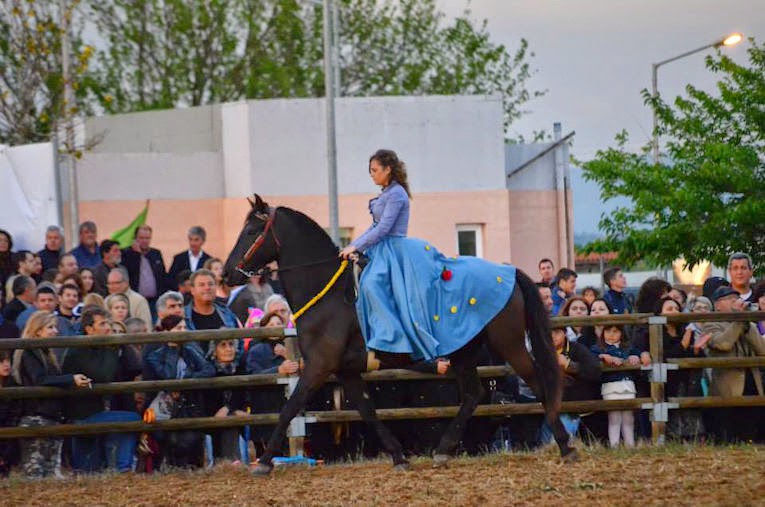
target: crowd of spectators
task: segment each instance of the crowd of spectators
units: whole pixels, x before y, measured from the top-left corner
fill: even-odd
[[[144,224],[136,229],[133,244],[126,249],[110,239],[99,241],[96,223],[84,222],[79,229],[79,245],[65,252],[63,234],[57,226],[48,227],[41,251],[13,250],[12,236],[0,229],[0,337],[29,339],[68,336],[269,326],[292,327],[290,307],[283,296],[276,269],[252,277],[247,285],[230,289],[223,281],[223,262],[203,251],[207,232],[199,225],[188,229],[188,249],[174,255],[168,271],[161,251],[151,247],[152,228]],[[299,372],[299,364],[279,341],[222,340],[214,342],[200,341],[107,347],[42,348],[0,352],[0,388],[19,386],[56,386],[79,390],[110,382],[204,378],[263,373],[290,375]],[[0,474],[6,475],[14,463],[28,477],[60,476],[63,467],[80,474],[105,470],[151,472],[165,466],[200,467],[222,460],[245,463],[261,452],[271,428],[253,427],[144,433],[115,433],[107,435],[0,440]],[[729,281],[715,276],[705,282],[702,294],[689,293],[658,278],[646,280],[634,301],[625,292],[628,278],[618,266],[603,272],[604,293],[591,286],[577,292],[577,273],[567,266],[556,271],[552,259],[539,261],[539,293],[550,315],[576,317],[643,312],[665,315],[681,312],[746,311],[765,306],[765,284],[761,281],[751,288],[753,266],[747,254],[733,254],[728,265]],[[85,424],[277,412],[285,400],[283,386],[150,392],[115,395],[84,394],[67,398],[13,400],[0,398],[0,426],[36,427],[65,423]],[[554,327],[551,337],[564,379],[564,400],[627,399],[649,395],[647,378],[637,367],[652,364],[647,328],[635,326],[571,326]],[[664,357],[745,357],[765,354],[765,322],[666,323],[662,330]],[[762,439],[765,425],[761,408],[731,408],[727,409],[670,411],[669,436],[676,439],[733,441]],[[763,394],[762,372],[756,368],[671,371],[666,387],[667,396],[733,396]],[[461,449],[475,451],[501,447],[531,447],[551,441],[551,431],[538,416],[472,419]],[[614,445],[634,446],[636,438],[651,437],[646,411],[621,410],[600,414],[562,414],[568,432]],[[452,405],[459,403],[455,383],[444,379],[407,382],[380,382],[369,387],[377,407]],[[380,451],[375,436],[356,423],[312,425],[305,452],[327,459]],[[392,422],[391,428],[407,449],[423,453],[435,446],[447,420]],[[528,402],[536,400],[534,392],[521,380],[512,376],[484,380],[487,403]],[[330,384],[310,401],[311,409],[350,409],[340,389]],[[447,359],[412,366],[418,370],[444,375],[450,367]],[[497,364],[488,349],[481,364]]]

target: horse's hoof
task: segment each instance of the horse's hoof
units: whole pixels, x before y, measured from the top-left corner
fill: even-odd
[[[394,471],[399,472],[406,472],[411,470],[411,467],[409,462],[403,462],[394,465]]]
[[[566,453],[561,456],[563,461],[566,463],[574,463],[579,461],[580,457],[578,451],[574,448],[569,448]]]
[[[274,468],[272,464],[267,464],[259,463],[251,472],[253,476],[260,477],[267,477]]]
[[[433,463],[432,468],[445,468],[448,464],[449,460],[449,456],[445,454],[435,454],[433,457]]]

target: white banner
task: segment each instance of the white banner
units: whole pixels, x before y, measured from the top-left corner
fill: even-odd
[[[0,146],[0,197],[0,229],[5,229],[13,236],[14,250],[26,249],[36,251],[44,247],[45,229],[50,225],[60,225],[58,218],[58,209],[53,148],[51,142],[14,147]],[[67,248],[72,248],[70,239],[67,243]]]

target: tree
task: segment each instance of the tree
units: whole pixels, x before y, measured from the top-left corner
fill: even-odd
[[[468,9],[447,25],[444,14],[439,11],[434,0],[384,0],[340,0],[341,31],[340,36],[342,83],[343,94],[351,96],[385,95],[466,94],[497,94],[503,97],[505,129],[524,113],[523,105],[531,99],[543,95],[541,91],[530,92],[527,87],[532,71],[528,59],[533,56],[525,39],[521,39],[519,48],[512,54],[504,45],[492,43],[485,20],[475,25]]]
[[[748,50],[748,65],[740,65],[720,53],[706,59],[707,69],[721,76],[714,95],[688,85],[685,96],[677,97],[671,105],[643,90],[644,101],[657,112],[659,120],[658,132],[666,138],[663,159],[667,162],[654,165],[648,158],[649,145],[640,153],[625,152],[626,132],[617,136],[617,146],[598,152],[593,160],[583,164],[585,178],[598,182],[604,201],[621,196],[629,198],[630,203],[601,218],[599,226],[606,238],[587,245],[589,251],[618,251],[620,261],[628,264],[643,259],[663,266],[682,256],[692,266],[703,260],[710,260],[717,265],[726,266],[728,255],[738,250],[751,254],[761,274],[765,268],[765,127],[765,46],[750,39],[751,46]]]
[[[97,28],[108,44],[99,55],[95,93],[106,112],[120,112],[205,104],[239,99],[324,96],[322,28],[322,7],[307,0],[91,0],[90,6]],[[498,94],[503,96],[506,126],[522,114],[525,102],[543,93],[526,89],[531,73],[528,44],[523,38],[514,54],[490,40],[485,21],[475,25],[468,10],[448,24],[433,0],[336,0],[339,11],[339,39],[342,95],[351,96],[441,94]]]
[[[35,2],[31,0],[0,0],[0,32],[3,36],[0,40],[0,143],[15,145],[48,140],[59,121],[68,114],[82,113],[86,106],[88,91],[87,84],[89,63],[94,51],[93,47],[83,44],[80,35],[82,25],[75,23],[71,34],[72,48],[72,68],[71,79],[75,97],[75,104],[65,104],[61,61],[62,57],[62,34],[59,22],[61,13],[53,7],[53,2]],[[72,19],[77,2],[67,2],[63,15]]]

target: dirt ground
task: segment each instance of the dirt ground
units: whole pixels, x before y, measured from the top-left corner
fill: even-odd
[[[243,468],[225,464],[209,471],[175,473],[147,476],[130,474],[87,477],[32,482],[16,477],[0,481],[0,496],[3,506],[145,506],[346,505],[438,505],[572,505],[585,506],[646,505],[765,505],[765,446],[711,447],[675,447],[663,448],[644,448],[632,451],[591,448],[580,450],[582,459],[576,464],[562,464],[552,449],[531,453],[495,454],[477,458],[458,458],[446,469],[432,470],[430,461],[424,458],[414,459],[412,472],[394,472],[388,462],[383,460],[309,468],[296,465],[278,468],[268,479],[254,478]]]

